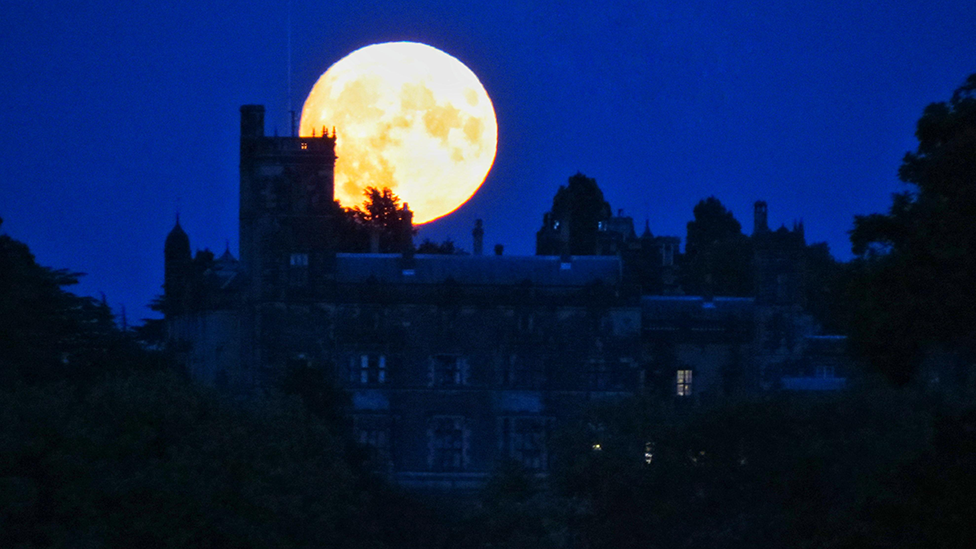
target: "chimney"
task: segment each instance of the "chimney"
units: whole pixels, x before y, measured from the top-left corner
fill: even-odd
[[[264,136],[264,121],[265,107],[262,105],[244,105],[240,107],[241,117],[241,138],[259,138]]]
[[[404,202],[401,209],[404,222],[405,220],[404,228],[405,234],[401,237],[403,238],[404,250],[409,250],[412,257],[413,245],[413,226],[412,221],[413,217],[413,213],[409,208],[408,203]]]
[[[483,223],[483,219],[476,219],[475,226],[472,232],[473,240],[473,254],[479,256],[483,254],[483,235],[484,237]]]
[[[768,232],[767,209],[767,205],[765,201],[757,201],[754,205],[754,226],[753,235],[761,234],[763,233]]]
[[[502,256],[503,254],[504,246],[501,244],[496,244],[494,247],[494,251],[496,256]]]

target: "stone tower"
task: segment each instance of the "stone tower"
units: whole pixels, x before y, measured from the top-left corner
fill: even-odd
[[[337,208],[334,199],[335,135],[329,136],[324,128],[321,135],[316,137],[268,137],[264,135],[264,106],[246,105],[241,107],[240,173],[240,259],[250,279],[250,295],[259,300],[280,297],[287,286],[297,289],[313,274],[326,274],[331,264],[330,256],[334,254],[333,225]]]
[[[338,207],[334,199],[335,134],[329,135],[325,130],[313,137],[269,137],[264,135],[264,106],[246,105],[241,107],[240,170],[240,260],[247,280],[241,320],[241,366],[245,376],[260,384],[262,373],[254,370],[260,366],[273,368],[284,359],[277,350],[281,339],[274,329],[281,324],[280,312],[283,304],[309,303],[330,293],[334,279],[335,251],[335,224]]]

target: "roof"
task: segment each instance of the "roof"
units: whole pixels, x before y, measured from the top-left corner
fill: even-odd
[[[751,314],[754,307],[754,298],[748,297],[714,297],[710,301],[700,296],[641,296],[642,316],[646,319],[705,318],[724,318],[730,316],[741,316]]]
[[[357,283],[372,278],[382,282],[405,284],[438,284],[450,279],[462,285],[513,285],[528,282],[538,286],[583,286],[598,280],[608,284],[617,284],[620,280],[620,259],[614,256],[574,256],[567,262],[556,256],[438,255],[418,254],[409,259],[397,254],[336,254],[336,280],[340,283]]]

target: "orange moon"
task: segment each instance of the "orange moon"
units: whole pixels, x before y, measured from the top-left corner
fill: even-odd
[[[467,201],[480,187],[493,164],[497,146],[497,124],[491,100],[475,74],[457,59],[431,46],[412,42],[392,42],[367,46],[350,53],[331,66],[316,82],[304,104],[300,124],[300,136],[321,135],[323,128],[336,128],[335,196],[343,206],[349,207],[363,203],[366,186],[392,189],[413,210],[415,223],[422,224],[449,214]]]

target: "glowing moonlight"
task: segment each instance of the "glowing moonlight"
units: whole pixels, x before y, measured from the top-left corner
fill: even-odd
[[[444,52],[420,43],[397,42],[371,45],[354,51],[331,66],[317,81],[304,104],[300,125],[301,136],[321,135],[323,127],[337,129],[335,181],[335,196],[345,207],[361,204],[365,187],[390,188],[414,211],[414,223],[424,223],[446,215],[464,203],[477,191],[491,167],[496,153],[497,127],[493,106],[478,78],[462,63]]]

